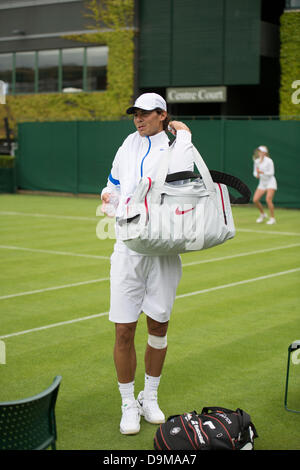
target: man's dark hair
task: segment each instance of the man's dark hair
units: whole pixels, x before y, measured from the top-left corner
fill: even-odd
[[[170,115],[169,114],[168,112],[167,115],[163,122],[163,130],[166,131],[168,130],[168,125],[171,119]],[[161,114],[165,111],[160,108],[156,108],[155,111],[159,114]]]

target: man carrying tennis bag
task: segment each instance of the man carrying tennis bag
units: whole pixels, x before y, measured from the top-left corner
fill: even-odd
[[[167,176],[169,167],[172,160],[173,145],[163,154],[154,180],[148,176],[142,177],[133,195],[127,203],[125,214],[117,219],[116,227],[117,231],[117,238],[123,240],[127,247],[139,253],[150,255],[157,255],[176,254],[205,249],[222,243],[235,236],[235,230],[231,207],[229,193],[226,185],[219,183],[214,183],[210,173],[200,154],[191,143],[191,151],[193,162],[200,171],[200,175],[192,172],[181,172]]]
[[[207,248],[233,237],[235,232],[226,182],[213,182],[211,175],[199,154],[192,144],[190,131],[184,123],[177,121],[170,122],[171,128],[177,137],[171,146],[166,132],[169,119],[165,100],[157,93],[146,93],[141,95],[126,112],[133,115],[136,131],[127,137],[116,154],[106,188],[102,192],[103,212],[111,215],[111,201],[119,201],[116,211],[116,233],[117,239],[111,259],[109,320],[115,323],[115,336],[114,359],[122,402],[122,416],[119,431],[124,434],[134,434],[139,432],[141,414],[149,423],[158,424],[165,422],[165,417],[158,404],[157,393],[167,349],[167,332],[169,320],[181,274],[181,261],[179,253]],[[148,339],[145,356],[145,375],[144,390],[140,392],[136,401],[134,386],[136,367],[136,355],[134,341],[137,322],[142,311],[147,316]],[[194,163],[201,174],[194,173]]]

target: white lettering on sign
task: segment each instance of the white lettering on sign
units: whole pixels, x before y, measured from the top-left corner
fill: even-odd
[[[296,91],[292,93],[291,100],[293,104],[300,104],[300,80],[296,80],[291,84],[292,88],[296,88]]]
[[[167,88],[167,101],[170,103],[188,103],[199,102],[197,103],[206,102],[225,102],[227,98],[226,93],[226,87],[221,86],[219,87],[206,87],[184,88]]]

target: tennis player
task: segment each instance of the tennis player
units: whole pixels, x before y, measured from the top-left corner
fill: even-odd
[[[117,239],[111,259],[110,286],[110,307],[109,318],[115,325],[114,360],[122,403],[121,407],[122,413],[120,428],[121,434],[135,434],[139,432],[141,415],[150,423],[157,424],[165,422],[165,416],[158,404],[157,395],[167,348],[167,334],[168,324],[181,274],[181,260],[179,255],[153,256],[141,255],[129,249],[122,241]],[[136,131],[128,136],[116,153],[106,187],[101,194],[104,213],[109,204],[110,200],[118,198],[119,202],[116,211],[116,216],[122,216],[128,201],[134,192],[141,177],[146,176],[154,180],[163,153],[168,151],[170,142],[166,131],[169,123],[177,137],[171,147],[171,162],[169,166],[169,173],[193,170],[193,154],[190,129],[183,123],[178,121],[169,122],[166,101],[157,93],[145,93],[138,97],[133,106],[127,109],[127,114],[132,114]],[[144,390],[139,393],[136,400],[134,387],[136,368],[135,332],[138,320],[142,312],[146,315],[148,334],[145,355],[145,367]]]
[[[259,179],[259,183],[257,188],[253,197],[253,201],[260,213],[260,215],[256,221],[257,223],[261,223],[268,217],[260,201],[263,195],[266,193],[266,201],[270,214],[270,218],[266,223],[270,225],[276,223],[274,215],[274,205],[273,200],[277,186],[277,182],[275,176],[274,164],[271,158],[270,159],[268,148],[262,144],[256,150],[254,154],[254,168],[253,173],[255,177]]]

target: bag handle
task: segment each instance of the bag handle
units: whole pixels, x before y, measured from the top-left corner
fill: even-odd
[[[193,160],[197,167],[200,173],[205,186],[208,191],[215,192],[216,190],[209,170],[200,154],[192,143],[193,156]],[[162,160],[157,172],[156,177],[154,184],[155,189],[160,192],[165,182],[168,171],[169,163],[171,156],[172,147],[174,144],[172,145],[165,154]]]
[[[236,413],[237,415],[240,423],[241,429],[245,430],[246,429],[252,424],[251,421],[250,415],[238,407],[235,411],[233,410],[222,407],[205,407],[204,409],[203,407],[201,414],[209,414],[210,411],[213,412]]]

